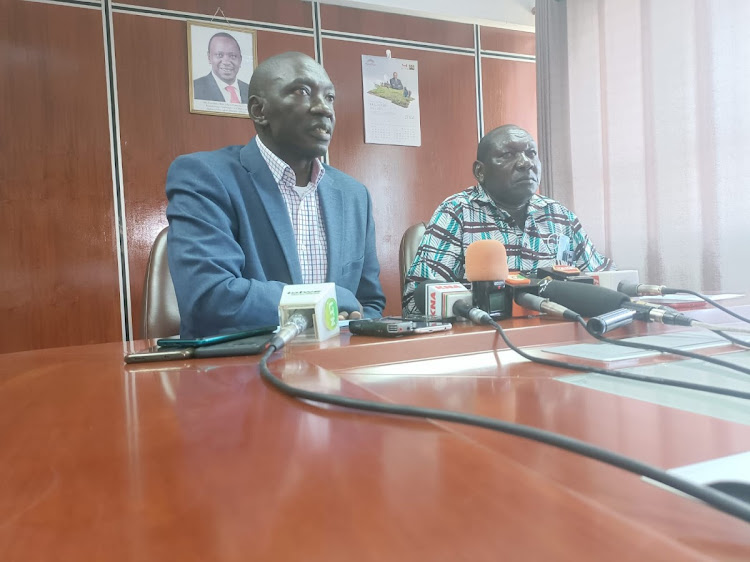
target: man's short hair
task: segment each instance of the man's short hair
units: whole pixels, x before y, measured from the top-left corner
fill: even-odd
[[[477,148],[477,161],[486,162],[491,145],[496,136],[506,133],[511,130],[524,130],[520,127],[513,124],[507,124],[498,127],[486,134],[480,141]]]
[[[264,96],[263,88],[265,87],[267,81],[271,79],[279,67],[291,60],[292,61],[303,59],[308,59],[317,62],[308,55],[300,52],[289,51],[271,57],[258,64],[254,70],[249,83],[248,96]]]
[[[236,38],[230,34],[225,32],[218,32],[211,37],[208,44],[208,53],[210,54],[211,45],[214,39],[221,37],[230,39],[234,41],[241,57],[241,48]]]

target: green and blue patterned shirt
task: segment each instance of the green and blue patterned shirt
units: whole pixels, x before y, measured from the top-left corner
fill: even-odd
[[[426,229],[415,258],[406,277],[402,302],[404,314],[418,314],[412,297],[417,284],[429,280],[466,283],[464,251],[472,242],[483,239],[497,239],[505,245],[509,270],[533,273],[538,268],[559,264],[574,265],[582,271],[598,271],[614,269],[614,263],[608,258],[598,253],[574,214],[555,200],[536,194],[530,198],[525,224],[520,228],[506,211],[497,207],[481,186],[477,185],[449,197],[439,205]]]

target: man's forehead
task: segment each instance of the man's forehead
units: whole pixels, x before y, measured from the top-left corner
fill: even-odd
[[[313,61],[303,60],[299,60],[279,66],[273,74],[272,81],[280,86],[293,83],[318,84],[326,86],[332,86],[330,79],[322,67]]]
[[[230,38],[220,36],[213,39],[211,43],[211,50],[214,51],[221,50],[225,51],[232,50],[239,50],[237,44],[235,40]]]
[[[523,146],[521,147],[530,146],[537,146],[532,136],[522,129],[512,129],[503,132],[503,134],[497,136],[494,144],[498,147]]]

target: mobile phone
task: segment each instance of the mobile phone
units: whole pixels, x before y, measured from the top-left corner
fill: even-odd
[[[417,321],[400,318],[388,317],[389,318],[354,320],[350,321],[349,325],[349,329],[352,334],[379,337],[398,337],[406,335],[431,333],[435,332],[448,330],[452,328],[452,323],[433,321]]]
[[[195,348],[214,345],[258,335],[271,334],[277,329],[277,326],[265,326],[258,328],[239,332],[199,338],[193,339],[182,339],[166,338],[157,340],[157,345],[162,348]]]
[[[413,333],[420,334],[444,331],[448,330],[452,328],[452,323],[443,321],[434,320],[424,315],[405,318],[398,316],[388,316],[380,318],[379,321],[394,322],[403,322],[408,321],[413,324]]]
[[[199,347],[152,347],[146,350],[126,355],[124,359],[127,364],[192,359],[254,355],[262,353],[266,348],[269,338],[268,334],[262,334],[232,341]]]
[[[187,348],[165,349],[155,346],[146,350],[127,354],[124,359],[125,363],[131,364],[136,363],[153,362],[175,360],[188,359],[193,358],[194,348]]]

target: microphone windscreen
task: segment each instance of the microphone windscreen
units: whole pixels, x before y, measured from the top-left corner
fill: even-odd
[[[507,279],[509,274],[506,249],[502,242],[495,240],[479,240],[470,244],[465,251],[465,266],[466,278],[470,281],[499,281]]]
[[[623,303],[630,300],[626,295],[613,290],[598,286],[570,281],[550,281],[540,288],[539,294],[558,304],[570,309],[584,317],[592,317],[601,315],[621,308]]]

